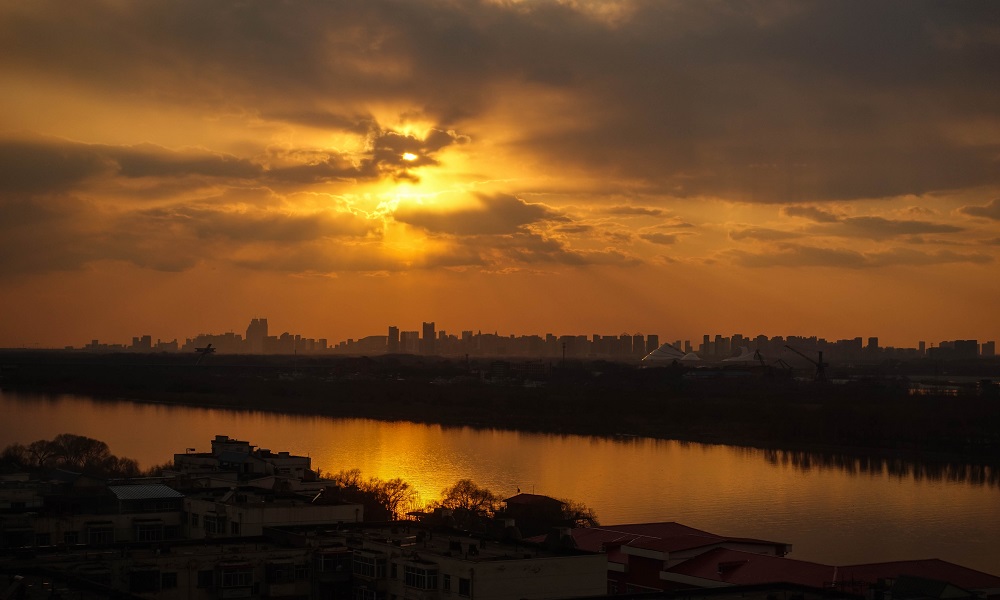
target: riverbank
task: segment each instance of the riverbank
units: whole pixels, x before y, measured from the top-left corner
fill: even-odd
[[[21,392],[85,394],[92,397],[191,406],[411,422],[538,432],[603,436],[637,436],[850,456],[874,454],[907,463],[1000,465],[1000,401],[986,397],[911,396],[897,380],[863,380],[840,385],[820,385],[762,371],[733,371],[697,377],[676,369],[641,370],[625,365],[591,362],[557,366],[535,365],[531,376],[518,375],[509,363],[478,365],[457,361],[388,357],[377,359],[305,359],[290,357],[219,357],[210,364],[194,365],[188,356],[80,355],[60,354],[4,356],[2,388]]]

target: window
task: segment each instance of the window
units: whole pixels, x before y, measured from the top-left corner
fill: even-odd
[[[372,578],[385,578],[386,560],[370,554],[365,554],[355,553],[353,563],[353,573],[360,576]]]
[[[35,533],[35,546],[47,546],[51,545],[51,533]]]
[[[88,528],[88,544],[95,545],[111,544],[115,542],[113,526],[109,524],[105,525],[93,525]]]
[[[443,591],[450,592],[451,588],[451,575],[447,574],[442,574],[442,587]]]
[[[268,564],[266,569],[267,581],[270,584],[275,584],[290,583],[294,581],[294,569],[292,564],[286,563]]]
[[[161,572],[161,578],[160,585],[161,589],[171,589],[177,587],[178,576],[176,572]]]
[[[309,575],[309,569],[307,564],[295,564],[294,567],[294,576],[295,580],[303,580],[308,579]]]
[[[204,518],[204,529],[207,534],[225,534],[226,528],[226,520],[224,516],[217,516],[206,515]]]
[[[221,572],[220,583],[220,587],[224,588],[239,587],[247,587],[253,585],[253,570],[250,568],[223,568]]]
[[[338,572],[345,573],[351,571],[352,559],[352,554],[349,552],[333,552],[331,553],[322,553],[318,555],[318,559],[317,566],[319,571],[327,573]]]
[[[241,525],[239,522],[234,521],[232,522],[231,523],[231,532],[230,530],[231,535],[237,536],[240,535]]]
[[[79,531],[66,531],[63,535],[63,540],[65,544],[70,545],[74,545],[79,543]]]
[[[409,565],[404,565],[404,586],[420,589],[437,589],[437,570]]]
[[[358,586],[353,589],[353,600],[375,600],[375,591],[362,587]]]
[[[465,597],[471,597],[471,580],[466,578],[459,578],[459,595]]]
[[[398,571],[397,564],[393,562],[393,563],[390,564],[390,577],[394,579],[398,578]]]
[[[140,542],[146,542],[161,541],[163,538],[163,529],[161,523],[135,523],[135,541]]]
[[[190,516],[190,523],[192,527],[198,527],[199,525],[199,515],[196,513],[191,513]]]

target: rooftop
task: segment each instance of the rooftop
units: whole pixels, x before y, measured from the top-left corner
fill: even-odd
[[[183,494],[165,485],[159,484],[147,484],[145,485],[118,485],[108,486],[108,489],[120,500],[168,499],[179,498],[184,498]]]
[[[427,556],[450,557],[477,562],[499,560],[518,560],[559,556],[564,556],[568,552],[554,552],[534,544],[501,542],[490,540],[484,540],[459,533],[447,533],[433,532],[417,527],[400,526],[369,529],[365,528],[361,533],[364,547],[368,549],[382,549],[378,546],[395,546],[404,551],[411,551],[414,557]],[[568,554],[580,554],[571,550]]]

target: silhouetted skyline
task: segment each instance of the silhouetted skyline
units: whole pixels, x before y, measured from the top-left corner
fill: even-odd
[[[688,2],[556,0],[451,0],[273,3],[159,1],[132,3],[39,0],[0,3],[0,61],[5,83],[0,116],[0,346],[77,344],[96,335],[123,341],[143,330],[169,339],[212,329],[237,314],[287,315],[287,331],[317,331],[337,341],[381,331],[386,323],[421,323],[429,314],[494,332],[652,332],[692,340],[704,332],[761,331],[812,332],[828,338],[868,331],[895,346],[926,340],[1000,338],[996,275],[1000,249],[1000,130],[998,6],[990,2]]]
[[[704,334],[696,339],[664,338],[657,333],[583,334],[535,334],[519,335],[468,329],[453,331],[438,329],[435,321],[423,321],[420,329],[405,330],[396,325],[387,325],[385,334],[374,334],[335,342],[288,331],[272,334],[267,317],[252,317],[244,335],[233,331],[219,334],[203,333],[182,341],[155,339],[150,335],[133,336],[130,344],[101,342],[97,337],[86,345],[66,348],[94,351],[169,352],[192,352],[211,343],[216,351],[235,354],[330,354],[355,355],[400,353],[430,356],[484,356],[594,358],[637,360],[663,345],[673,346],[679,357],[694,352],[701,358],[719,360],[736,356],[746,349],[768,354],[771,359],[784,354],[787,346],[811,352],[824,351],[828,359],[855,361],[886,359],[912,359],[925,357],[959,359],[991,358],[995,356],[995,341],[953,339],[930,342],[922,341],[913,346],[881,345],[877,336],[828,339],[816,336],[782,335]]]

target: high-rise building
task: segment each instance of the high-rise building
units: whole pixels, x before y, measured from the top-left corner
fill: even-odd
[[[984,358],[991,358],[995,357],[995,341],[987,341],[982,344],[981,351],[981,356]]]
[[[958,359],[974,359],[979,357],[979,347],[978,340],[954,340],[954,357]]]
[[[415,354],[419,351],[419,337],[420,333],[417,331],[402,331],[400,334],[400,351],[404,353]]]
[[[399,328],[395,326],[388,326],[387,348],[387,352],[392,353],[398,353],[400,350],[400,335]]]
[[[435,322],[423,322],[422,327],[421,354],[428,355],[434,354],[435,350]]]
[[[265,353],[265,340],[268,336],[268,324],[266,318],[252,318],[252,319],[246,331],[246,340],[249,346],[249,351],[254,354],[261,354]]]

